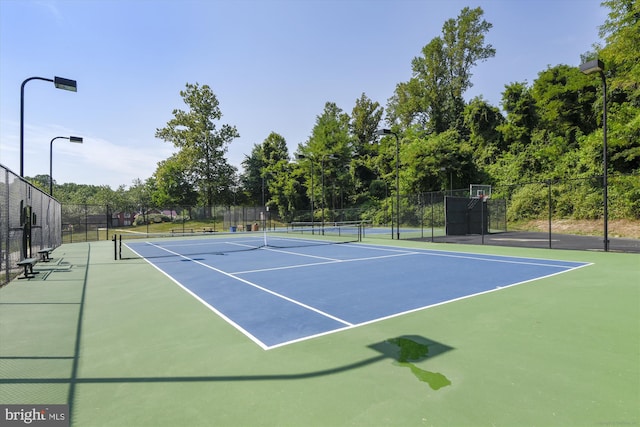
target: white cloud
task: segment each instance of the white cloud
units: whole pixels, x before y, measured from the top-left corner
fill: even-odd
[[[168,158],[173,152],[173,145],[156,140],[145,142],[134,141],[128,145],[123,145],[73,129],[56,126],[41,127],[25,126],[24,161],[24,172],[25,176],[48,175],[50,167],[50,158],[52,154],[52,175],[58,184],[71,182],[80,184],[99,185],[107,185],[114,189],[121,185],[130,186],[135,179],[146,180],[156,171],[157,163]],[[2,138],[0,140],[1,163],[18,174],[20,156],[18,122],[3,122]],[[51,139],[56,136],[66,136],[83,136],[83,144],[77,144],[62,140],[55,140],[51,149]]]

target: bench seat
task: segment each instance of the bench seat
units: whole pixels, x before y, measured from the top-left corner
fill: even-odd
[[[38,258],[26,258],[16,263],[18,264],[16,265],[24,268],[24,276],[20,276],[19,279],[27,279],[35,277],[36,276],[34,275],[39,273],[33,271],[33,266],[38,262]]]
[[[39,250],[38,253],[40,256],[40,261],[44,262],[48,262],[51,260],[50,255],[50,254],[53,250],[53,248],[43,248]]]

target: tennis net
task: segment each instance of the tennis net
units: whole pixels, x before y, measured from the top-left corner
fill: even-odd
[[[361,235],[362,231],[360,223],[331,223],[323,227],[318,223],[313,224],[295,223],[279,229],[266,231],[214,232],[193,232],[147,233],[127,233],[114,236],[114,259],[124,259],[191,256],[208,254],[221,255],[236,252],[264,249],[282,249],[311,246],[350,243],[361,241]]]

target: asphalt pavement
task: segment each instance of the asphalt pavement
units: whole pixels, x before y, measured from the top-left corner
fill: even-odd
[[[433,238],[433,242],[453,243],[477,245],[486,245],[556,249],[584,250],[605,251],[604,236],[589,236],[565,234],[552,234],[541,232],[518,232],[514,231],[479,235],[443,236]],[[609,251],[614,252],[640,253],[640,239],[622,238],[613,238],[609,237]],[[432,241],[430,237],[418,240]]]

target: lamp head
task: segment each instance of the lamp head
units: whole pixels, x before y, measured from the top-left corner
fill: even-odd
[[[389,129],[379,129],[376,131],[376,135],[380,136],[385,135],[392,134],[391,130]]]
[[[70,136],[69,139],[70,142],[77,143],[83,143],[83,139],[82,137]]]
[[[61,89],[70,91],[75,92],[77,92],[77,82],[74,80],[59,77],[55,76],[57,77],[54,77],[54,83],[55,87]]]
[[[593,60],[589,61],[580,65],[580,71],[585,74],[590,74],[598,72],[604,72],[605,68],[604,64],[601,60],[597,59]]]

